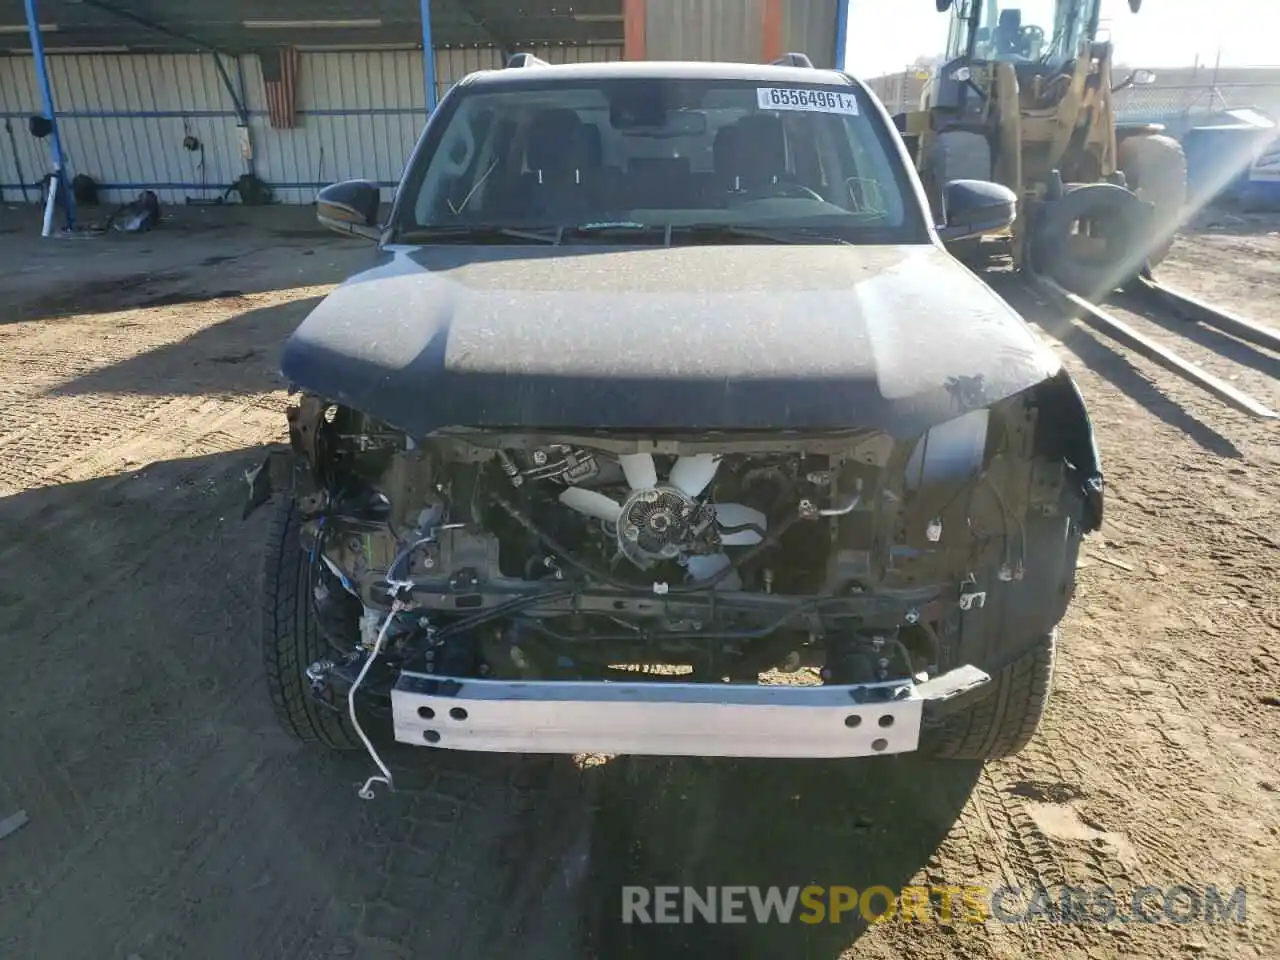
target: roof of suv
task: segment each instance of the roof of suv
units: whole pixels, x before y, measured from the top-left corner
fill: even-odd
[[[461,80],[462,85],[475,86],[508,85],[518,86],[526,83],[562,79],[566,81],[623,79],[627,78],[727,80],[741,80],[765,82],[803,83],[821,85],[861,86],[857,81],[838,71],[799,67],[724,62],[661,61],[616,61],[612,62],[535,66],[478,71]]]

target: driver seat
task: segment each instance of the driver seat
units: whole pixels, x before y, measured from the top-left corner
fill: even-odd
[[[567,108],[547,108],[535,115],[529,124],[525,154],[525,165],[529,170],[518,178],[520,195],[516,201],[523,217],[541,222],[560,223],[567,216],[571,216],[584,201],[583,166],[591,167],[594,157],[589,139],[583,132],[584,125],[575,111]]]
[[[760,114],[746,116],[717,134],[714,153],[717,175],[735,192],[747,191],[782,182],[787,177],[787,153],[785,133],[781,119],[773,116]]]

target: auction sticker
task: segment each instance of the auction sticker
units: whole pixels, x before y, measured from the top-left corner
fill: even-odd
[[[803,88],[787,88],[757,88],[758,108],[765,110],[784,110],[835,113],[856,116],[858,112],[857,99],[851,94],[827,89]]]

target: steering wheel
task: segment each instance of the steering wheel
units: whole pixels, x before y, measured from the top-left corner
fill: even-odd
[[[1029,25],[1021,28],[1019,36],[1020,46],[1025,51],[1027,56],[1030,56],[1030,51],[1036,46],[1043,43],[1045,39],[1045,33],[1044,29],[1036,25]]]
[[[791,183],[775,183],[762,186],[744,191],[743,195],[752,199],[802,198],[811,199],[821,203],[827,202],[820,194],[808,187],[801,184]]]

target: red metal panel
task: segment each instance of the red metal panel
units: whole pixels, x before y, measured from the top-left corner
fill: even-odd
[[[784,52],[783,47],[783,0],[765,0],[763,7],[763,40],[762,61],[767,63],[780,58]]]
[[[645,41],[646,17],[645,0],[623,0],[624,34],[624,50],[623,59],[628,60],[641,60],[645,59],[646,45]]]

